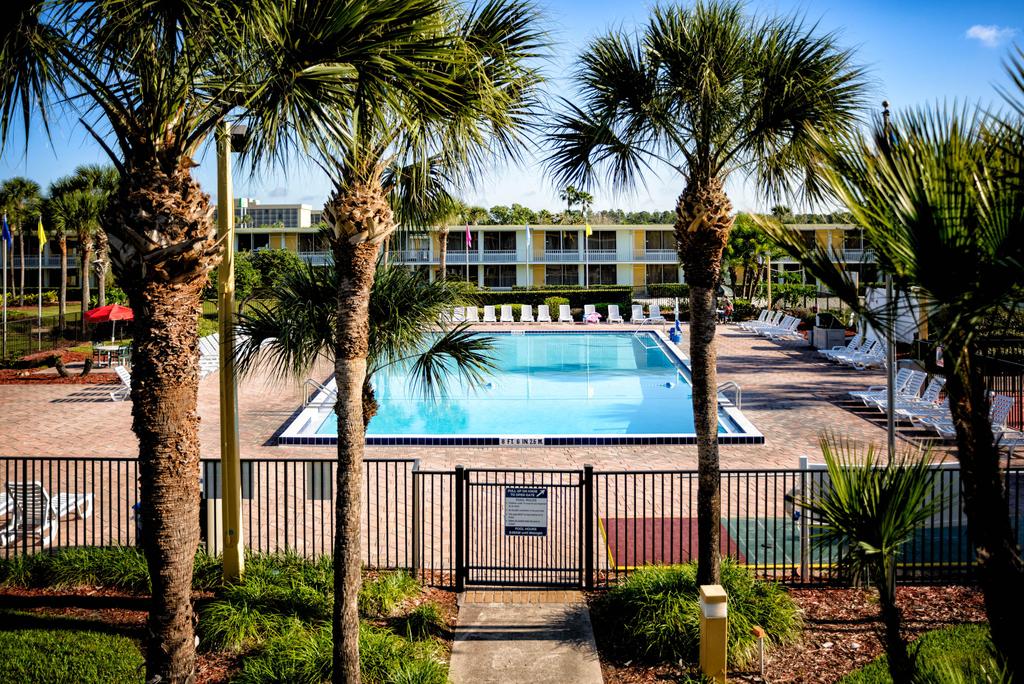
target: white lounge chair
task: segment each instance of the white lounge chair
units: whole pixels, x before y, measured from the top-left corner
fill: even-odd
[[[495,306],[491,305],[485,305],[484,308],[483,323],[496,323],[497,321],[495,309]]]
[[[13,512],[0,539],[0,543],[6,546],[20,536],[37,538],[39,543],[45,546],[50,545],[57,534],[60,519],[70,514],[79,519],[91,517],[93,505],[93,494],[71,494],[59,493],[53,496],[48,495],[41,482],[34,481],[25,483],[15,482],[6,484],[7,495],[11,501]]]
[[[567,322],[569,323],[573,323],[575,322],[572,315],[570,305],[566,304],[559,305],[559,315],[558,322],[563,323]]]
[[[886,366],[886,345],[878,342],[869,353],[862,355],[857,355],[849,360],[849,365],[851,365],[859,370],[866,370],[870,368],[881,368]]]
[[[844,346],[836,346],[829,349],[822,349],[818,350],[818,354],[830,360],[837,354],[851,354],[856,352],[868,342],[867,338],[860,335],[856,335]]]
[[[614,304],[610,304],[608,308],[608,312],[607,323],[623,323],[623,318],[619,310],[619,306]]]
[[[785,335],[793,332],[800,325],[800,319],[792,316],[786,315],[779,326],[765,327],[758,330],[757,334],[767,338],[773,338],[777,336]]]
[[[739,325],[744,331],[756,333],[763,328],[776,327],[781,323],[785,315],[781,310],[768,315],[763,321],[752,321],[745,323]]]
[[[501,311],[500,322],[505,323],[514,323],[513,309],[511,305],[501,305]]]
[[[537,322],[542,322],[551,323],[552,321],[550,314],[549,305],[538,305]]]
[[[647,319],[644,314],[642,305],[638,305],[634,304],[631,308],[631,316],[630,323],[638,323]]]
[[[830,360],[837,363],[849,363],[850,360],[860,355],[869,354],[880,342],[874,338],[866,338],[864,342],[853,352],[839,351],[830,355]]]
[[[601,314],[596,311],[596,305],[589,304],[584,306],[583,321],[585,323],[599,323],[602,317]]]
[[[910,377],[899,391],[894,393],[896,405],[899,406],[901,402],[913,402],[921,399],[921,390],[927,378],[927,374],[919,371],[913,371]],[[872,404],[882,412],[888,412],[888,402],[887,391],[878,396],[872,397],[866,403]]]
[[[452,321],[457,324],[466,322],[466,312],[465,307],[454,307],[452,318]]]
[[[520,322],[524,323],[528,322],[532,323],[534,321],[532,305],[526,304],[521,306]]]
[[[738,327],[743,330],[747,330],[751,327],[766,322],[770,314],[769,309],[762,309],[757,319],[738,323]]]
[[[869,386],[866,390],[850,391],[849,396],[862,402],[866,407],[874,398],[881,397],[886,397],[888,388],[884,385]],[[909,368],[899,369],[894,379],[894,392],[898,393],[901,392],[915,371]]]
[[[474,306],[466,307],[466,322],[471,323],[480,323],[479,315],[478,307]]]
[[[649,312],[648,319],[655,322],[665,322],[666,319],[662,316],[660,310],[660,306],[655,304],[650,304],[648,307]]]
[[[122,401],[126,399],[130,396],[131,388],[131,377],[129,371],[122,366],[116,366],[114,369],[121,383],[122,384],[110,393],[112,401]]]
[[[944,388],[945,377],[935,376],[931,380],[921,395],[897,400],[894,407],[895,413],[898,417],[910,419],[913,413],[920,410],[929,412],[938,410],[939,406],[940,394]],[[880,410],[887,411],[887,399],[877,403]]]
[[[993,396],[990,407],[989,416],[992,427],[993,436],[997,438],[1008,432],[1015,432],[1006,428],[1006,424],[1008,420],[1010,411],[1015,401],[1013,397],[998,394]],[[951,420],[925,420],[921,422],[930,426],[944,439],[954,439],[956,435],[955,428]]]

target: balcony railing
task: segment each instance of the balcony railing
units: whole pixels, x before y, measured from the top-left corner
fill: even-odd
[[[475,263],[479,263],[479,253],[475,250],[470,250],[467,255],[466,251],[461,249],[456,251],[449,249],[446,255],[446,264],[450,265],[457,264],[466,264],[468,255],[468,262],[472,264]]]
[[[513,263],[517,261],[517,250],[485,250],[483,253],[483,262],[500,263]]]
[[[423,249],[418,250],[400,250],[393,253],[393,259],[402,263],[412,263],[416,264],[429,263],[432,261],[429,250]]]
[[[649,250],[638,250],[635,255],[634,260],[639,261],[669,263],[674,263],[678,261],[678,255],[675,249],[653,249]]]
[[[296,255],[306,263],[313,266],[324,266],[328,264],[332,258],[332,253],[324,251],[322,252],[300,252]]]
[[[574,249],[572,250],[545,250],[543,260],[547,262],[561,263],[568,262],[578,262],[582,261],[581,255],[579,250]]]
[[[589,249],[585,256],[585,259],[592,263],[603,262],[614,262],[618,260],[616,250],[601,250]]]
[[[40,256],[25,256],[23,260],[20,256],[14,256],[13,264],[16,269],[21,267],[23,261],[26,268],[39,268]],[[47,256],[41,257],[42,261],[42,267],[47,269],[54,268],[60,268],[60,255],[55,256]],[[79,268],[80,260],[79,256],[69,256],[67,257],[68,269],[75,269]]]

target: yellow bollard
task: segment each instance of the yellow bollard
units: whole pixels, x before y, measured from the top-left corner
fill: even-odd
[[[727,635],[728,629],[727,606],[727,594],[721,585],[701,585],[700,590],[700,637],[699,662],[702,672],[716,682],[726,682],[727,664]]]

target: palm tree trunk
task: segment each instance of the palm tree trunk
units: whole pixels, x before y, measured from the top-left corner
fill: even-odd
[[[134,312],[132,373],[133,429],[139,439],[143,545],[153,585],[148,639],[146,681],[186,683],[194,682],[195,656],[191,586],[194,559],[199,541],[199,451],[197,399],[198,389],[198,317],[201,310],[201,293],[205,278],[200,276],[174,287],[154,279],[130,290],[130,300]]]
[[[947,349],[947,384],[950,410],[957,435],[957,447],[961,470],[961,484],[969,532],[976,550],[978,580],[983,593],[994,645],[1009,667],[1012,681],[1024,680],[1024,652],[1019,645],[1019,620],[1024,611],[1024,565],[1018,550],[1008,514],[1008,502],[1000,475],[998,449],[992,435],[988,412],[989,401],[983,375],[972,357],[972,349],[966,345],[952,343]]]
[[[25,277],[26,269],[25,262],[24,239],[24,227],[19,224],[18,236],[20,263],[19,306],[25,306]]]
[[[876,577],[876,588],[879,593],[879,604],[884,633],[884,644],[887,656],[887,664],[893,682],[909,682],[913,680],[914,669],[902,631],[902,614],[896,602],[895,583],[895,558],[883,559],[882,577]]]
[[[438,231],[439,245],[439,278],[443,280],[446,279],[447,242],[448,232],[446,228]]]
[[[337,386],[338,458],[336,497],[336,530],[334,542],[333,683],[360,684],[358,595],[361,585],[361,517],[363,476],[362,469],[365,435],[364,405],[369,337],[369,302],[380,244],[394,230],[393,214],[382,192],[378,176],[366,182],[341,189],[326,205],[324,214],[334,229],[332,248],[336,266],[338,315],[335,336],[335,377]]]
[[[98,302],[98,306],[101,307],[106,305],[105,289],[106,273],[107,268],[105,263],[97,264],[96,268],[97,272],[98,288],[97,292]]]
[[[82,340],[87,339],[87,323],[84,316],[85,312],[89,310],[89,304],[91,296],[90,283],[90,275],[89,262],[91,258],[91,250],[89,246],[88,236],[80,236],[80,257],[81,261],[80,265],[81,289],[81,311],[82,315],[80,327],[81,336]]]
[[[67,289],[68,264],[67,255],[67,242],[66,237],[62,234],[59,239],[59,245],[61,257],[60,266],[61,270],[59,290],[58,325],[61,337],[64,338],[66,327]]]
[[[718,422],[715,331],[716,327],[715,290],[720,277],[722,256],[733,221],[731,204],[718,179],[692,180],[678,200],[675,230],[678,249],[689,287],[692,400],[698,451],[698,584],[717,584],[720,580],[720,464],[718,444]]]

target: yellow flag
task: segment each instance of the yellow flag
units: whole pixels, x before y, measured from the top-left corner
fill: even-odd
[[[588,238],[592,235],[592,230],[591,226],[588,221],[588,223],[586,223],[586,231],[585,233]]]
[[[44,247],[46,242],[46,235],[43,226],[42,220],[40,215],[37,229],[37,233],[39,241],[39,249],[40,255],[44,251]]]

